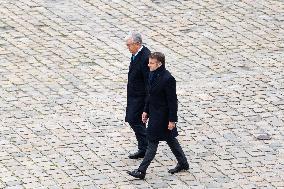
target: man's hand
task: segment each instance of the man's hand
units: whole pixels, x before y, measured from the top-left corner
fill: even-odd
[[[148,119],[148,114],[145,112],[143,112],[142,115],[142,122],[146,124]]]
[[[169,130],[171,130],[175,128],[175,122],[169,122],[168,127]]]

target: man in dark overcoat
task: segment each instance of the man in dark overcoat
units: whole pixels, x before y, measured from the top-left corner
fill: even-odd
[[[146,93],[147,78],[149,70],[148,65],[147,67],[150,53],[150,50],[142,44],[142,39],[141,34],[136,32],[132,32],[126,39],[126,44],[131,54],[132,54],[129,69],[128,75],[127,92],[127,103],[125,121],[129,123],[135,134],[137,140],[138,146],[138,151],[134,153],[129,155],[129,159],[134,159],[143,158],[145,154],[147,148],[146,129],[145,123],[142,122],[141,117],[142,112],[145,105]]]
[[[176,82],[174,77],[165,68],[165,58],[164,54],[159,52],[155,52],[150,55],[149,60],[148,66],[150,69],[148,80],[148,94],[146,104],[142,116],[142,120],[145,124],[149,118],[148,126],[147,129],[148,147],[144,158],[138,169],[131,171],[127,171],[130,175],[137,178],[144,179],[146,174],[146,171],[151,162],[155,157],[159,141],[166,141],[176,158],[178,162],[175,168],[169,170],[169,173],[173,174],[179,172],[183,170],[189,170],[189,165],[187,159],[176,137],[178,136],[178,132],[175,124],[178,120],[177,115],[178,105],[176,91]]]

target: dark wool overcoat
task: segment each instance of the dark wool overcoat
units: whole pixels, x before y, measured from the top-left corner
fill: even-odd
[[[150,51],[147,47],[143,46],[141,50],[130,63],[128,75],[127,92],[127,103],[125,121],[129,123],[130,124],[142,124],[141,116],[143,112],[143,109],[145,105],[146,93],[147,80],[149,70],[148,66]]]
[[[148,140],[157,141],[162,141],[166,140],[170,137],[174,137],[178,136],[177,128],[176,127],[172,130],[169,130],[168,127],[169,121],[173,122],[177,122],[178,120],[177,116],[178,104],[176,92],[176,81],[174,77],[163,67],[152,84],[148,86],[148,93],[146,103],[144,109],[144,111],[148,113],[149,118],[147,130],[147,136]]]

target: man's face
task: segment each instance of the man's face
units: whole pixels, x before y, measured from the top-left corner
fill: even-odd
[[[139,43],[134,43],[132,39],[128,39],[126,42],[126,45],[129,50],[130,53],[134,55],[135,54],[136,54],[141,46]]]
[[[154,71],[162,65],[157,59],[155,59],[149,58],[149,61],[148,66],[150,70],[150,71]]]

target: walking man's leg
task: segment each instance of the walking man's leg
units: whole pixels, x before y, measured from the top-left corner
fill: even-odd
[[[136,153],[129,155],[130,160],[131,159],[134,159],[143,158],[145,154],[147,148],[147,144],[146,133],[146,128],[145,124],[132,124],[130,125],[134,132],[138,143],[138,151]]]
[[[154,158],[156,154],[159,142],[157,141],[149,141],[146,153],[144,158],[138,169],[132,171],[128,171],[128,174],[136,178],[144,179],[146,174],[147,169],[150,164]]]
[[[166,141],[169,146],[171,150],[175,156],[178,162],[178,163],[174,169],[168,170],[170,171],[168,172],[173,174],[179,172],[183,170],[188,170],[189,168],[188,162],[186,157],[177,139],[175,138],[170,138]]]
[[[151,162],[154,158],[156,154],[159,142],[157,141],[149,141],[148,143],[148,147],[144,158],[138,169],[140,171],[144,173],[146,173],[146,171]]]

